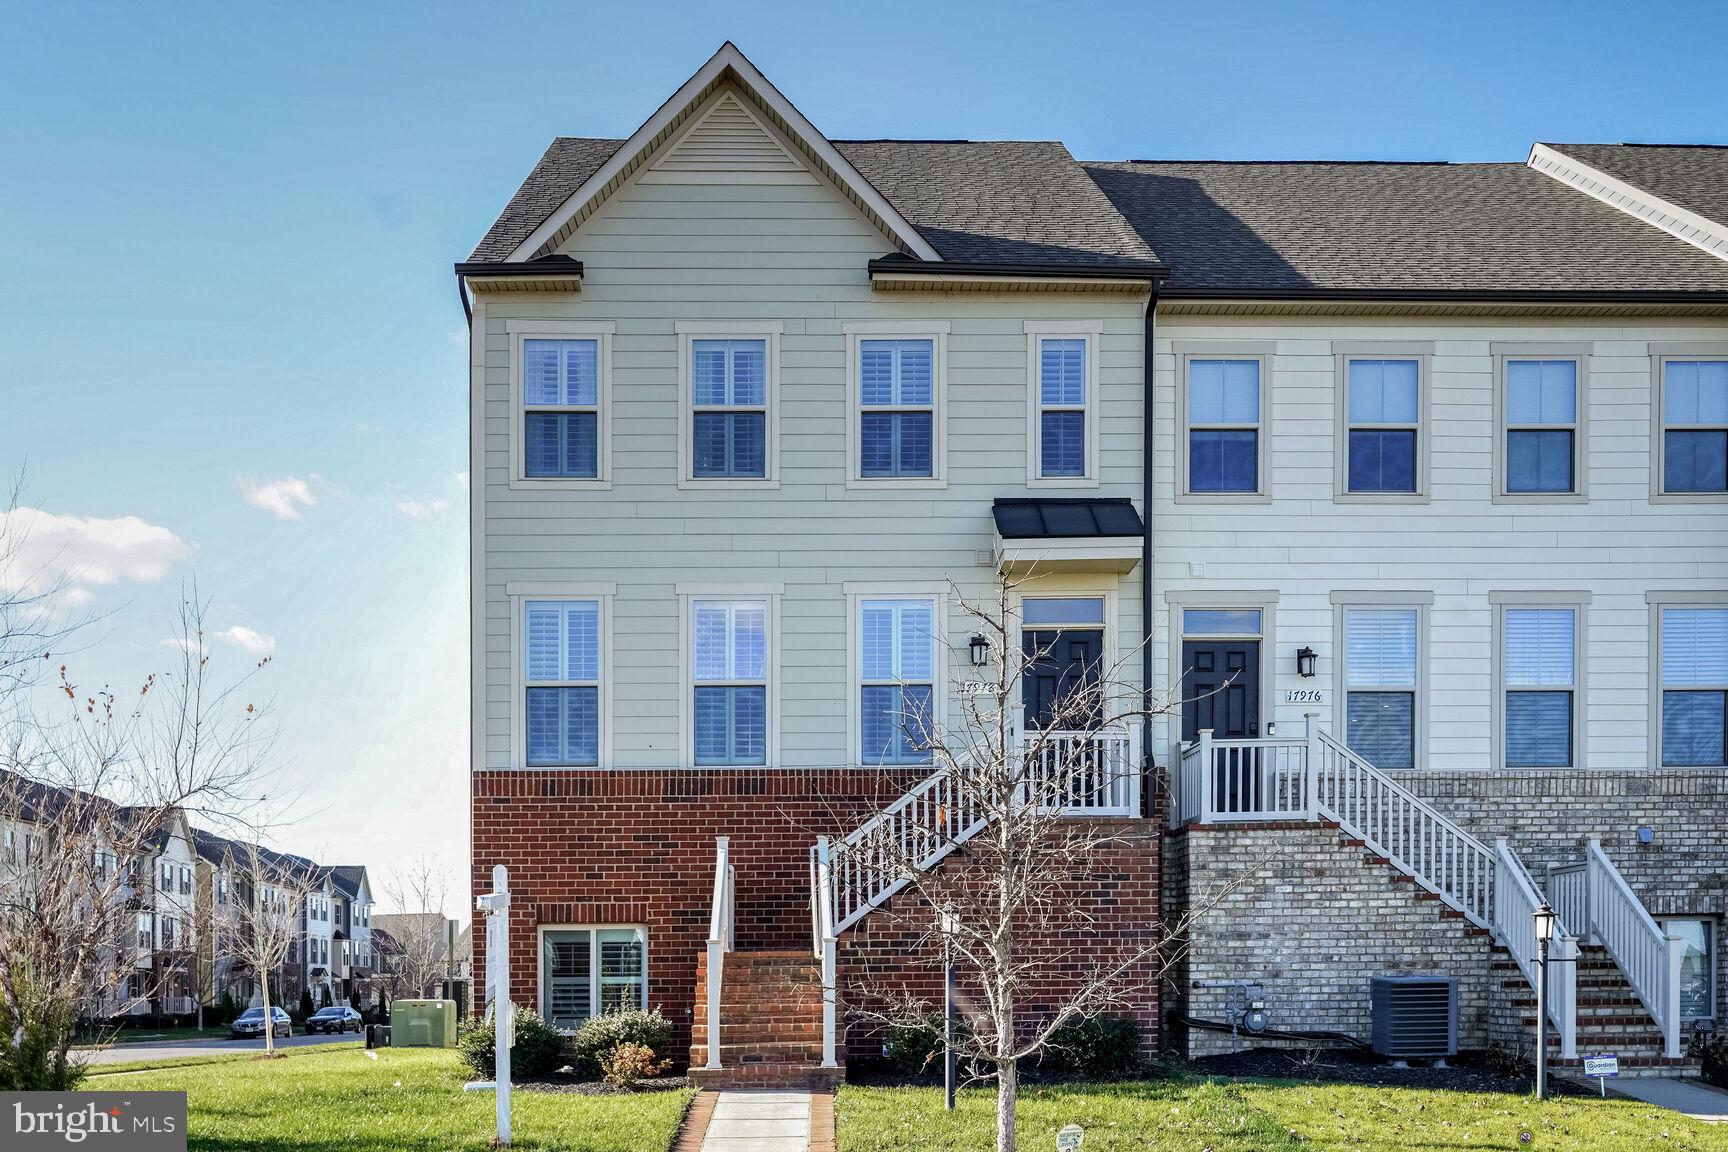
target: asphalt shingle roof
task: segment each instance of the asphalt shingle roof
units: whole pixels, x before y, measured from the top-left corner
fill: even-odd
[[[1174,269],[1164,291],[1175,295],[1186,289],[1229,291],[1323,289],[1485,291],[1728,291],[1728,264],[1522,164],[1158,162],[1086,163],[1085,169],[1152,248]]]
[[[1728,145],[1618,144],[1548,144],[1551,149],[1578,160],[1639,189],[1693,212],[1728,228]]]
[[[1072,265],[1140,263],[1156,266],[1157,258],[1059,142],[875,141],[832,141],[836,149],[901,213],[945,260],[982,263]],[[624,141],[589,138],[556,138],[471,256],[474,261],[502,261],[615,153]]]

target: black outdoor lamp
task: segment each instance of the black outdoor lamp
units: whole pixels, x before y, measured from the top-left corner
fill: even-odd
[[[988,641],[982,634],[974,634],[969,641],[969,649],[972,666],[977,667],[983,667],[987,662],[990,646]]]
[[[1533,913],[1534,936],[1538,951],[1537,996],[1536,1014],[1537,1022],[1536,1056],[1537,1061],[1536,1097],[1543,1100],[1546,1094],[1547,1046],[1547,993],[1549,952],[1557,918],[1551,906],[1545,900]]]
[[[1312,678],[1316,672],[1317,653],[1311,648],[1304,646],[1296,653],[1297,669],[1299,676],[1306,678]]]

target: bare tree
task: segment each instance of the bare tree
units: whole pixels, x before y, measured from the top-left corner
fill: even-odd
[[[441,862],[423,853],[386,879],[381,891],[396,911],[375,918],[387,931],[392,942],[388,955],[381,957],[396,996],[422,997],[430,987],[450,977],[453,957],[445,911],[448,892],[448,875]]]
[[[215,682],[203,641],[203,611],[195,590],[181,603],[176,665],[146,677],[132,695],[82,688],[62,663],[55,686],[65,712],[46,716],[19,699],[0,721],[0,955],[0,1036],[0,1056],[16,1085],[63,1085],[79,1075],[69,1054],[79,1020],[106,1020],[129,990],[159,996],[167,969],[155,965],[152,988],[125,988],[138,978],[140,951],[156,952],[158,937],[146,941],[140,927],[152,913],[154,876],[145,870],[190,813],[229,813],[250,806],[272,735],[263,706],[248,696],[255,667],[223,685]],[[38,650],[41,630],[7,631],[0,604],[0,644]]]
[[[238,970],[248,972],[258,981],[264,1019],[265,1055],[274,1056],[274,1021],[272,1015],[271,978],[285,967],[291,956],[298,960],[298,946],[302,938],[302,920],[308,896],[321,885],[317,867],[300,858],[271,852],[259,846],[255,837],[246,837],[241,843],[230,842],[218,866],[226,880],[226,899],[216,905],[213,923],[219,953],[228,957]]]
[[[958,717],[938,723],[925,692],[903,692],[897,721],[907,747],[927,752],[933,773],[920,801],[889,819],[870,821],[831,849],[823,882],[838,904],[835,919],[868,901],[891,939],[915,939],[914,949],[896,949],[889,964],[874,964],[867,948],[850,953],[842,997],[847,1016],[866,1025],[929,1028],[941,1020],[941,1004],[926,993],[936,979],[908,980],[906,965],[939,968],[946,952],[961,974],[963,1022],[953,1048],[967,1065],[992,1070],[998,1085],[998,1150],[1015,1149],[1014,1114],[1020,1065],[1044,1051],[1059,1028],[1076,1019],[1146,1003],[1165,966],[1155,922],[1131,930],[1101,921],[1094,896],[1129,852],[1157,851],[1135,824],[1094,817],[1127,814],[1141,769],[1133,727],[1173,707],[1127,684],[1122,670],[1137,650],[1115,663],[1060,666],[1050,644],[1021,643],[1019,582],[1003,577],[990,603],[976,603],[955,587],[954,596],[970,626],[989,640],[989,679],[958,693]],[[1043,713],[1034,726],[1021,722],[1022,685],[1033,677],[1042,687]]]

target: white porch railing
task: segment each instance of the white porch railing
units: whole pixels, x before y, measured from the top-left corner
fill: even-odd
[[[1562,921],[1575,929],[1581,942],[1589,943],[1591,938],[1588,885],[1589,881],[1589,866],[1587,862],[1565,865],[1548,865],[1544,872],[1543,892],[1548,902]]]
[[[1318,727],[1317,714],[1309,714],[1302,739],[1213,740],[1210,731],[1182,750],[1171,806],[1173,824],[1264,823],[1295,820],[1336,822],[1342,832],[1392,864],[1476,926],[1492,929],[1535,987],[1534,912],[1542,902],[1524,866],[1503,840],[1494,850]],[[1572,963],[1552,964],[1553,981],[1547,999],[1567,1057],[1574,1053],[1576,1011]],[[1563,916],[1553,957],[1576,956],[1576,941],[1566,937]]]
[[[1535,933],[1534,914],[1544,903],[1527,871],[1504,838],[1496,841],[1495,933],[1532,986],[1542,992],[1542,982],[1539,978],[1540,955]],[[1544,1010],[1556,1027],[1561,1044],[1561,1058],[1576,1058],[1576,962],[1578,946],[1563,918],[1557,917],[1550,949],[1545,992],[1546,1005],[1538,1003],[1538,1013]]]
[[[823,964],[823,1067],[835,1066],[836,938],[911,882],[913,872],[927,870],[989,825],[990,813],[984,797],[968,786],[966,763],[927,776],[839,842],[821,836],[811,851],[813,955]],[[1017,721],[1007,740],[1019,759],[1008,768],[1019,775],[1018,796],[1073,817],[1139,817],[1142,805],[1141,730],[1139,724],[1088,731],[1048,730],[1021,732]]]
[[[716,837],[716,867],[706,952],[706,984],[707,1016],[706,1069],[720,1069],[721,1007],[723,982],[724,954],[734,949],[734,871],[729,854],[729,841],[727,837]]]
[[[1594,837],[1589,840],[1585,854],[1586,930],[1602,943],[1663,1033],[1665,1057],[1680,1057],[1680,973],[1684,952],[1682,940],[1657,924]]]

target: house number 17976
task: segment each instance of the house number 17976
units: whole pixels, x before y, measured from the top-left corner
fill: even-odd
[[[1324,689],[1291,689],[1284,692],[1284,703],[1324,703]]]

